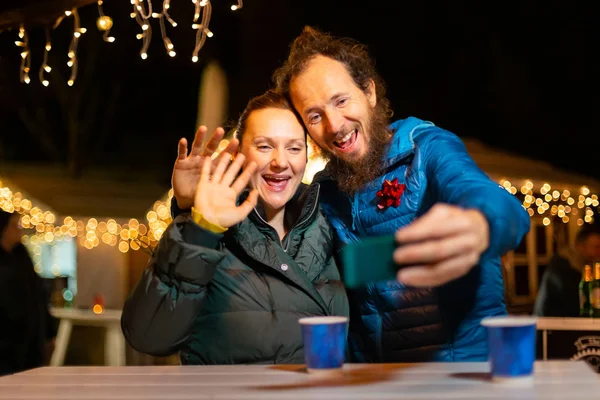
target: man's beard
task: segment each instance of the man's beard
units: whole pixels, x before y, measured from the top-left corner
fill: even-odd
[[[368,127],[370,136],[366,136],[361,130],[360,134],[365,135],[364,139],[367,146],[367,152],[364,156],[357,160],[345,161],[328,151],[322,150],[322,155],[324,159],[328,161],[327,169],[330,175],[337,183],[340,190],[349,194],[352,194],[369,182],[380,176],[382,173],[383,158],[387,150],[392,137],[392,133],[389,128],[389,120],[382,110],[377,108],[371,112],[370,120]]]

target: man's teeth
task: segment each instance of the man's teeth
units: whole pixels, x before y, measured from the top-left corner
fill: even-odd
[[[338,140],[338,143],[342,144],[346,142],[351,138],[355,131],[356,130],[353,130],[350,132],[345,136],[342,139]]]

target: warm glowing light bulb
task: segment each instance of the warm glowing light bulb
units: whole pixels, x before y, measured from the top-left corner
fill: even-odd
[[[70,11],[65,11],[65,15],[68,16],[69,16],[73,13]]]
[[[97,28],[102,31],[106,31],[112,28],[113,24],[113,21],[111,17],[107,16],[102,16],[97,19]]]
[[[169,54],[171,57],[175,57],[176,56],[176,52],[174,51],[170,51]]]
[[[194,63],[198,61],[198,57],[197,56],[193,56],[192,59],[192,60]]]
[[[49,87],[49,82],[48,80],[44,80],[43,79],[42,84],[47,87],[48,85]]]
[[[147,53],[141,53],[141,55],[140,55],[143,60],[147,59]]]
[[[74,82],[73,80],[70,80],[67,82],[69,86],[73,86]]]
[[[232,11],[236,11],[238,8],[238,6],[236,5],[232,5],[231,8]]]
[[[109,37],[107,38],[108,42],[112,43],[113,42],[116,40],[115,38],[111,36],[112,37]]]
[[[49,73],[51,72],[51,67],[46,65],[44,68],[45,71]]]

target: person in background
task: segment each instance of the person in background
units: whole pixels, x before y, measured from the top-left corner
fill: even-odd
[[[600,261],[600,230],[590,225],[584,225],[576,235],[575,246],[562,249],[555,253],[547,266],[542,278],[534,308],[534,314],[538,316],[559,317],[578,317],[580,312],[579,283],[582,278],[582,272],[585,265]]]
[[[306,132],[286,98],[270,91],[249,102],[238,123],[237,137],[218,160],[211,174],[211,157],[214,141],[209,141],[206,154],[203,149],[204,126],[199,130],[189,155],[185,139],[181,140],[173,174],[174,198],[182,209],[191,208],[191,213],[181,211],[166,231],[147,269],[125,304],[122,317],[122,330],[129,344],[138,351],[158,356],[165,356],[179,351],[182,364],[243,364],[304,363],[304,355],[299,318],[313,316],[348,316],[348,302],[333,253],[333,231],[319,207],[319,184],[307,185],[301,183],[307,163]],[[240,151],[235,154],[239,141]],[[245,189],[249,182],[252,190]],[[232,154],[236,159],[230,164]]]
[[[42,280],[34,270],[32,261],[25,247],[21,242],[22,235],[18,215],[0,210],[0,375],[10,374],[38,367],[43,366],[52,350],[57,327],[56,322],[49,312],[48,305],[48,298]]]

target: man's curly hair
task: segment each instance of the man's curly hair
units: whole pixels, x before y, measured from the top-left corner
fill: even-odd
[[[377,100],[377,107],[389,118],[393,113],[388,99],[386,95],[386,88],[383,80],[376,70],[374,61],[369,54],[365,46],[350,38],[335,37],[307,25],[298,37],[293,42],[287,59],[282,66],[273,73],[273,81],[276,87],[277,91],[289,97],[289,89],[290,81],[304,71],[309,61],[319,55],[328,57],[344,64],[355,83],[366,94],[371,80],[375,83]]]

